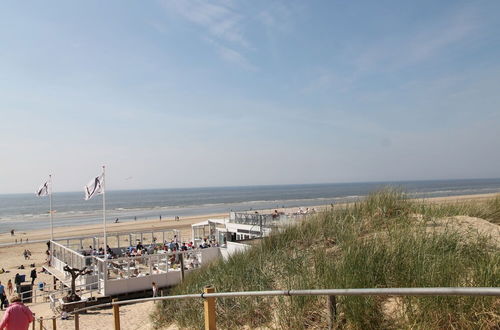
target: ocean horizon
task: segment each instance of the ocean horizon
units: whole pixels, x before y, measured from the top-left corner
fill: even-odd
[[[166,220],[172,219],[176,216],[190,216],[262,209],[270,209],[288,207],[305,207],[354,201],[374,191],[388,186],[398,188],[417,198],[421,198],[494,193],[500,193],[500,178],[498,179],[469,179],[380,182],[331,183],[218,187],[152,189],[128,190],[110,190],[106,192],[107,220],[111,222],[118,218],[121,222],[132,221],[136,218],[141,219],[152,219],[161,217]],[[47,197],[40,198],[28,193],[0,194],[0,233],[8,232],[12,229],[19,231],[49,228],[49,202]],[[55,227],[93,224],[102,222],[102,199],[98,195],[88,202],[83,199],[84,195],[83,192],[54,192],[52,200]]]

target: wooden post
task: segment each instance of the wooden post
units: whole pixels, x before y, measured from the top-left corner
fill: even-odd
[[[117,305],[113,305],[114,326],[114,328],[116,330],[120,330],[120,320],[119,309],[119,305],[115,304]],[[118,299],[114,299],[111,301],[116,302],[118,301]]]
[[[181,282],[185,281],[184,280],[185,275],[184,272],[184,253],[180,253],[180,259],[181,275]]]
[[[215,302],[215,298],[205,298],[204,305],[205,329],[206,330],[216,330],[216,321]],[[205,286],[204,291],[204,293],[214,293],[216,289],[212,286]]]
[[[35,313],[33,313],[34,320],[32,326],[32,330],[35,330],[36,328],[36,321],[35,323],[36,319]]]
[[[75,330],[79,330],[79,314],[77,313],[74,314],[75,326]]]
[[[40,325],[39,329],[41,330],[44,330],[43,323],[43,317],[40,317],[39,320],[39,327]]]
[[[336,317],[336,297],[334,296],[327,296],[327,301],[328,321],[328,328],[329,330],[334,329]]]
[[[55,330],[57,329],[56,319],[55,315],[52,319],[52,329]]]

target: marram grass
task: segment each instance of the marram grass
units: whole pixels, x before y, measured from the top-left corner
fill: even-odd
[[[480,216],[498,224],[500,199],[478,204],[470,203],[439,205],[410,200],[402,192],[386,189],[370,195],[367,199],[341,209],[334,209],[321,213],[294,227],[289,228],[281,234],[268,237],[252,250],[236,255],[225,261],[219,261],[191,274],[185,282],[172,290],[171,295],[202,292],[204,285],[214,285],[218,292],[293,289],[401,287],[444,287],[465,286],[500,287],[500,250],[487,239],[477,234],[466,239],[452,227],[446,227],[442,230],[429,230],[428,223],[439,217],[459,215]],[[497,329],[500,325],[500,300],[496,297],[413,297],[390,298],[384,297],[337,297],[338,307],[337,326],[349,329],[478,329]],[[226,298],[217,300],[217,323],[219,329],[255,328],[286,329],[323,328],[327,326],[326,297],[302,297]],[[185,329],[203,329],[203,301],[190,299],[165,301],[157,305],[151,317],[156,327],[161,328],[173,323]]]

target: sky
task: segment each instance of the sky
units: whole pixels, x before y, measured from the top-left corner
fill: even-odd
[[[107,189],[128,189],[440,179],[500,177],[500,1],[250,1],[152,0],[20,1],[8,0],[0,2],[0,193],[32,192],[52,173],[55,191],[78,191],[106,165]]]

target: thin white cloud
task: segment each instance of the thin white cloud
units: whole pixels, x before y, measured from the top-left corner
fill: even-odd
[[[220,56],[227,61],[234,63],[245,69],[252,71],[256,71],[257,67],[252,64],[240,53],[233,49],[224,46],[218,45],[217,50]]]
[[[148,24],[159,33],[162,34],[166,34],[168,31],[167,27],[163,23],[156,21],[152,21],[148,22]]]
[[[162,0],[161,3],[168,12],[172,12],[202,29],[201,35],[201,39],[208,42],[214,46],[217,53],[222,59],[230,63],[235,64],[247,70],[257,70],[256,66],[250,62],[244,54],[245,51],[254,50],[251,44],[244,35],[243,31],[243,27],[244,16],[239,13],[234,3],[229,0],[220,0],[212,2],[208,2],[203,0]]]
[[[455,44],[465,40],[478,30],[479,23],[473,11],[468,8],[461,8],[463,9],[444,17],[437,23],[430,26],[425,26],[409,35],[397,36],[387,36],[377,40],[370,46],[362,45],[354,52],[361,55],[356,56],[352,61],[358,71],[362,72],[394,70],[411,65],[430,60]]]
[[[278,3],[274,3],[260,12],[257,16],[257,19],[267,28],[272,31],[289,32],[291,31],[294,23],[295,15],[300,12],[304,10],[302,4],[296,2],[288,1],[290,2]]]
[[[355,81],[356,76],[352,74],[344,75],[338,73],[334,73],[333,71],[326,68],[322,68],[317,70],[312,70],[311,77],[307,79],[303,88],[302,86],[301,92],[305,94],[310,94],[320,92],[332,92],[332,91],[340,93],[348,92],[352,86]]]
[[[161,2],[168,11],[172,11],[191,22],[206,30],[212,38],[216,38],[239,45],[246,48],[251,48],[250,42],[243,36],[241,24],[243,16],[236,12],[235,9],[228,5],[228,1],[218,1],[211,3],[201,0],[165,0]]]
[[[386,35],[374,40],[372,44],[362,44],[352,45],[346,49],[342,55],[344,60],[344,66],[353,68],[349,71],[338,72],[334,69],[311,70],[310,77],[301,89],[302,92],[307,93],[326,91],[348,91],[355,87],[358,82],[368,75],[374,73],[397,71],[408,67],[431,61],[440,56],[452,47],[465,42],[480,31],[481,26],[474,11],[467,8],[462,9],[441,18],[437,23],[423,26],[419,29],[404,35],[398,35],[397,31],[392,35]]]
[[[252,64],[242,53],[238,51],[234,48],[227,46],[213,39],[208,38],[204,38],[204,41],[208,43],[214,47],[217,54],[221,58],[225,61],[238,66],[243,69],[250,71],[257,71],[258,67]]]
[[[463,40],[476,30],[478,23],[473,15],[468,15],[464,13],[460,13],[451,17],[441,25],[435,26],[427,30],[422,31],[415,36],[405,48],[408,54],[407,62],[417,62],[427,60],[455,43]]]

